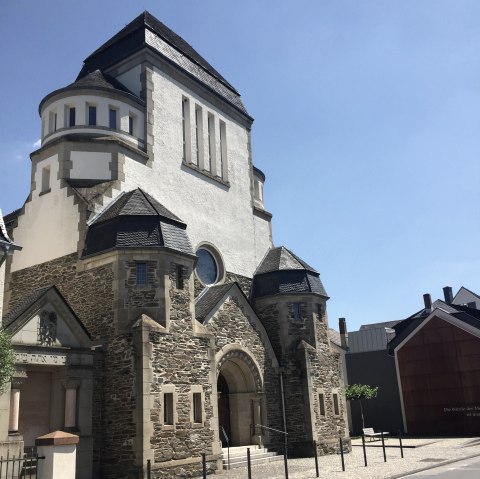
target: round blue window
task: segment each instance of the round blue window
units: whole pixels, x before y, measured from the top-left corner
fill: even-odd
[[[214,257],[211,252],[204,248],[199,248],[196,253],[198,260],[197,259],[196,272],[198,277],[203,284],[208,285],[212,285],[217,281],[218,277],[218,268],[217,263]]]

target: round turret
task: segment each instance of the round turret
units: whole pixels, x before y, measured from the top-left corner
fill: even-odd
[[[140,148],[144,147],[144,102],[113,77],[96,70],[66,87],[55,91],[46,96],[39,105],[39,112],[42,119],[42,146],[60,137],[71,134],[94,137],[115,136]]]

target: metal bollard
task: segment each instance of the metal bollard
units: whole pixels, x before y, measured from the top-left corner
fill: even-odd
[[[342,463],[342,471],[345,472],[344,451],[343,453],[343,442],[341,437],[339,438],[340,444],[341,461]]]
[[[252,478],[251,473],[251,463],[250,448],[247,448],[247,465],[248,479],[250,479]]]
[[[316,477],[320,477],[319,475],[319,471],[318,458],[317,445],[316,441],[313,441],[314,451],[315,461]]]
[[[285,475],[285,479],[288,479],[288,451],[287,446],[285,443],[284,456],[284,461]]]
[[[206,459],[206,453],[202,453],[202,457],[203,475],[203,479],[206,479],[207,477]]]
[[[384,462],[387,462],[386,453],[385,445],[384,440],[384,436],[382,431],[381,434],[382,446],[384,458]]]
[[[367,455],[366,450],[365,437],[363,433],[362,435],[362,445],[363,449],[364,461],[365,467],[367,467]]]
[[[401,454],[401,458],[404,458],[403,448],[402,441],[402,436],[400,428],[398,431],[398,435],[400,448]]]

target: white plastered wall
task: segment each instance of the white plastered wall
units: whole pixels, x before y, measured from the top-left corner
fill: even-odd
[[[110,180],[112,175],[110,169],[110,165],[112,158],[112,153],[73,151],[70,154],[70,159],[72,163],[72,168],[70,172],[70,178],[75,179],[99,179]]]
[[[226,270],[242,275],[251,276],[270,245],[269,223],[253,216],[251,198],[251,184],[248,147],[248,131],[242,126],[159,70],[155,68],[153,76],[154,87],[153,98],[155,107],[154,128],[154,154],[153,170],[127,158],[124,167],[126,181],[125,190],[141,187],[151,194],[187,224],[187,231],[194,247],[203,242],[210,242],[218,248],[224,259]],[[226,122],[226,135],[229,188],[183,165],[182,116],[182,97],[188,98],[190,103],[190,115],[192,156],[195,152],[195,104],[202,106],[205,157],[208,157],[207,116],[210,112],[215,118],[217,163],[220,156],[220,150],[218,130],[220,120]]]
[[[21,245],[23,249],[14,253],[12,261],[12,271],[16,271],[27,267],[45,262],[77,251],[79,214],[77,207],[74,203],[74,196],[67,197],[67,188],[60,189],[60,182],[57,178],[59,169],[58,154],[36,163],[35,180],[36,187],[32,194],[32,200],[25,204],[24,214],[19,216],[18,225],[13,232],[15,243]],[[46,167],[50,167],[50,192],[40,195],[42,184],[42,169]]]
[[[140,97],[142,87],[140,79],[141,71],[141,65],[138,65],[133,68],[127,71],[115,78],[128,88],[131,92]]]

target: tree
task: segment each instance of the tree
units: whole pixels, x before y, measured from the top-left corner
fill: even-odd
[[[4,392],[7,385],[11,379],[14,373],[15,369],[15,354],[12,346],[10,337],[4,330],[0,329],[0,394]]]
[[[362,400],[369,400],[377,396],[378,391],[379,387],[372,387],[368,385],[362,384],[354,384],[346,387],[345,395],[347,400],[355,401],[359,401],[360,405],[360,409],[362,421],[362,428],[365,428],[363,411]]]

